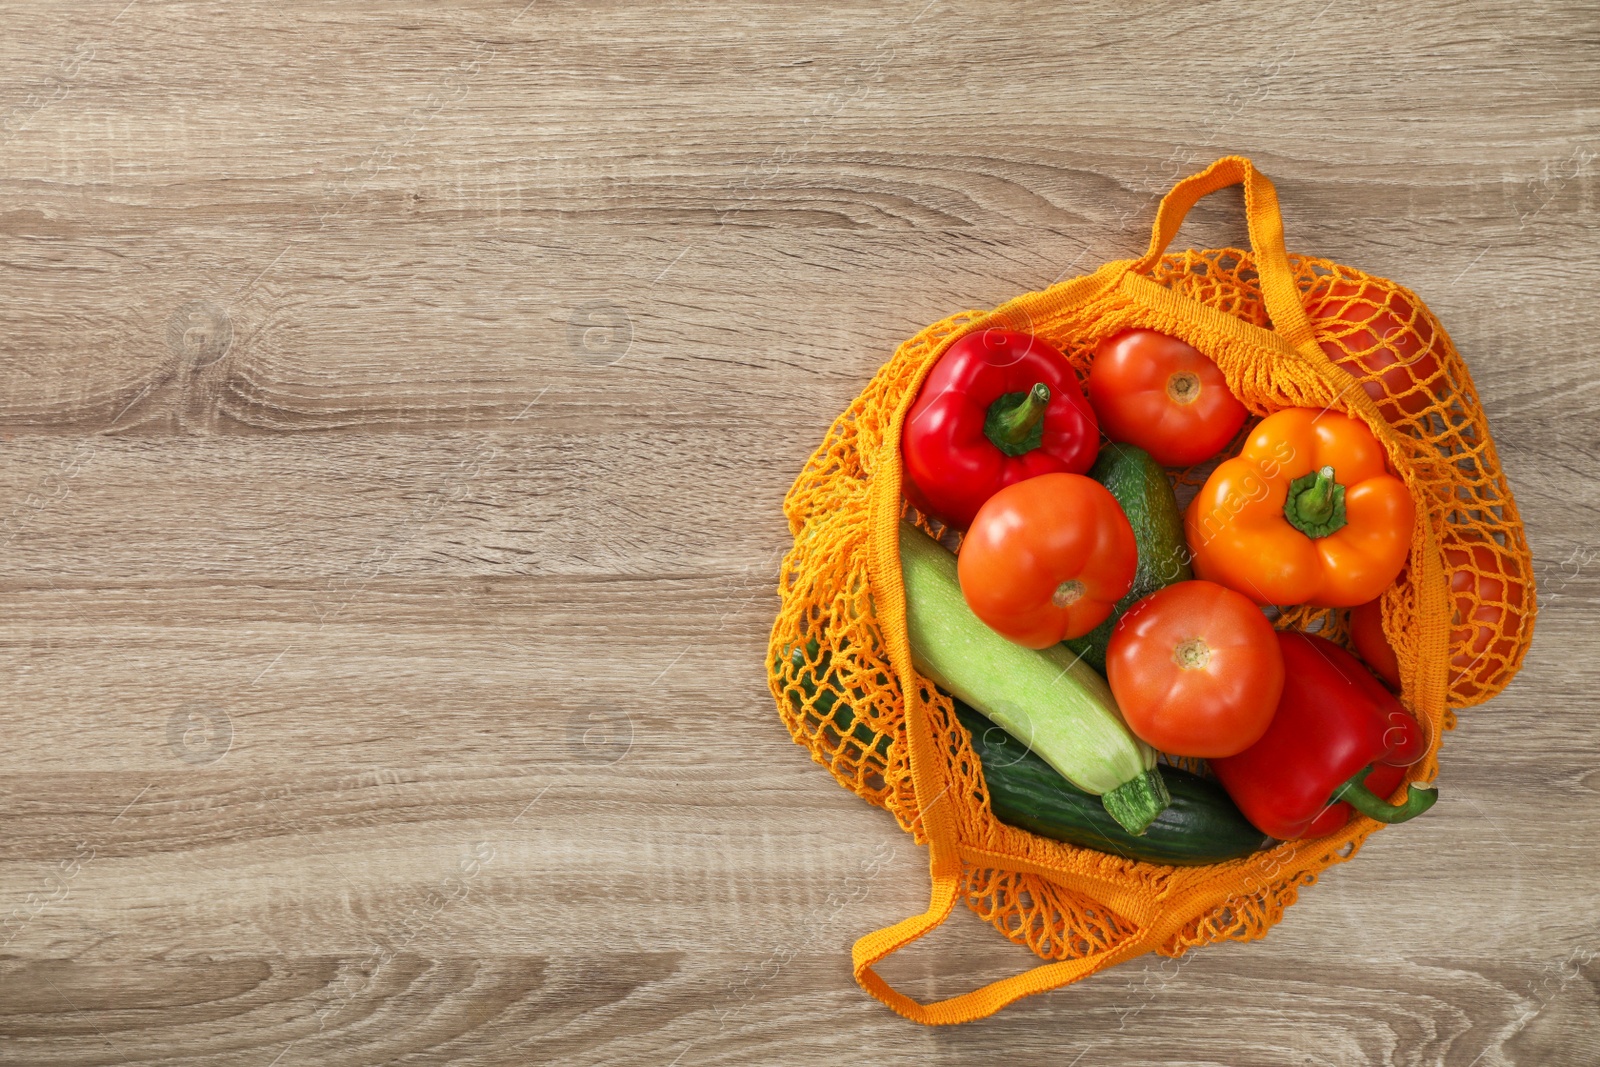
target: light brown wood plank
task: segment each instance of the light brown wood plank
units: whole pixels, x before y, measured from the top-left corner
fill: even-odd
[[[1055,6],[958,3],[682,6],[597,3],[30,3],[0,13],[0,670],[8,715],[0,780],[0,1064],[883,1064],[1586,1065],[1600,1059],[1600,863],[1596,495],[1600,391],[1587,343],[1596,330],[1600,62],[1589,4]],[[850,943],[927,905],[926,854],[788,741],[763,680],[787,485],[834,418],[901,340],[928,322],[1142,251],[1157,198],[1177,178],[1232,150],[1251,155],[1279,185],[1291,247],[1402,280],[1436,311],[1472,367],[1539,564],[1542,612],[1523,676],[1447,740],[1437,809],[1329,872],[1261,943],[1137,961],[965,1028],[914,1028],[855,988]],[[1027,966],[1033,958],[963,911],[884,970],[916,996],[947,996]],[[1179,241],[1210,247],[1244,242],[1237,194],[1199,205]]]

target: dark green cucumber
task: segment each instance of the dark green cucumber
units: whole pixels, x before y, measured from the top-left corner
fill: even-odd
[[[1166,586],[1192,578],[1182,518],[1171,484],[1163,468],[1145,451],[1129,444],[1111,443],[1102,447],[1089,476],[1106,487],[1119,502],[1134,531],[1138,552],[1136,574],[1129,592],[1119,601],[1108,618],[1091,633],[1064,643],[1097,670],[1104,674],[1106,650],[1114,624],[1139,599]]]
[[[793,682],[786,692],[791,704],[797,712],[804,711],[808,703],[817,718],[831,722],[837,735],[850,737],[865,751],[873,751],[881,758],[887,755],[890,738],[871,729],[867,724],[858,721],[850,704],[840,704],[839,692],[844,689],[837,672],[831,670],[831,655],[819,651],[819,644],[813,637],[802,647],[798,645],[790,646],[781,653],[778,663],[781,669],[782,657],[789,658]],[[818,671],[824,675],[824,684],[819,686],[816,675]],[[808,659],[817,661],[815,671],[808,667]]]
[[[973,749],[982,765],[994,815],[1003,822],[1050,838],[1132,859],[1171,865],[1200,865],[1238,858],[1274,844],[1246,821],[1224,791],[1214,783],[1174,767],[1162,768],[1172,801],[1139,837],[1125,831],[1106,811],[1099,798],[1078,789],[1026,747],[968,705],[954,701],[959,722],[970,732]],[[862,750],[885,759],[891,739],[857,720],[852,707],[840,698],[844,687],[814,640],[781,653],[790,660],[788,698],[797,712],[808,705],[840,735],[851,737]],[[824,684],[818,685],[816,673],[824,675]]]
[[[958,699],[955,703],[956,716],[971,734],[973,747],[982,765],[994,816],[1002,822],[1050,838],[1136,860],[1182,866],[1205,865],[1245,856],[1276,844],[1248,822],[1218,784],[1171,766],[1161,768],[1171,801],[1140,836],[1131,835],[1111,818],[1097,798],[1075,787],[1026,746]]]

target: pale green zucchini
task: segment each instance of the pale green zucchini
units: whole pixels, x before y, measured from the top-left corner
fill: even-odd
[[[1123,722],[1108,684],[1088,665],[1062,644],[1039,652],[1009,641],[978,619],[967,606],[959,586],[955,556],[910,523],[901,522],[900,555],[906,596],[908,630],[914,664],[920,673],[974,707],[1028,747],[1079,788],[1099,796],[1107,812],[1131,833],[1140,834],[1171,801],[1151,748],[1134,737]]]

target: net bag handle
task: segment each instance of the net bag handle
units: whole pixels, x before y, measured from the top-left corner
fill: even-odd
[[[929,371],[950,344],[968,332],[1006,323],[994,311],[946,337],[935,355],[924,364],[901,398],[884,439],[884,459],[876,467],[869,493],[869,572],[885,646],[903,693],[909,765],[929,854],[931,890],[927,911],[861,937],[853,947],[853,975],[863,989],[909,1020],[930,1025],[953,1024],[984,1018],[1020,998],[1054,989],[1159,946],[1176,931],[1170,911],[1164,915],[1135,907],[1126,908],[1138,931],[1110,948],[1081,958],[1043,964],[953,997],[925,1004],[896,990],[874,970],[874,965],[945,922],[961,892],[964,858],[940,755],[919,696],[906,630],[904,586],[900,571],[897,529],[900,520],[901,466],[898,447],[906,414]],[[1273,184],[1244,157],[1230,156],[1177,183],[1160,203],[1148,251],[1141,260],[1108,263],[1094,274],[1063,283],[1061,297],[1079,296],[1129,270],[1146,275],[1156,265],[1192,207],[1204,195],[1243,183],[1248,230],[1265,303],[1277,332],[1296,348],[1321,356],[1286,254],[1280,209]],[[1118,898],[1118,886],[1081,873],[1071,878],[1051,877],[1064,887],[1095,899]]]
[[[1321,355],[1287,256],[1281,212],[1274,184],[1244,156],[1223,157],[1202,171],[1179,181],[1161,200],[1147,253],[1131,269],[1145,275],[1155,267],[1192,207],[1204,196],[1239,183],[1243,185],[1248,234],[1265,304],[1275,331],[1297,349]]]
[[[937,361],[937,355],[926,362],[901,399],[885,438],[885,460],[874,474],[869,492],[870,578],[885,646],[903,693],[910,769],[929,852],[931,891],[927,911],[861,937],[852,948],[854,978],[863,989],[906,1018],[927,1025],[955,1024],[984,1018],[1020,998],[1071,983],[1098,970],[1149,950],[1168,934],[1156,924],[1142,923],[1140,932],[1102,952],[1083,958],[1040,965],[946,1000],[924,1004],[896,990],[872,968],[876,963],[920,938],[947,920],[961,891],[964,859],[937,743],[921,703],[907,635],[905,594],[898,553],[901,482],[898,444],[906,414],[927,373]],[[1069,888],[1096,899],[1116,899],[1122,895],[1114,884],[1089,875],[1057,880]],[[994,324],[992,315],[979,318],[945,339],[939,353],[959,336]],[[1124,905],[1136,921],[1149,918]]]

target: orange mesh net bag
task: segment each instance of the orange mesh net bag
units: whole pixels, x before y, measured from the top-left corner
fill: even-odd
[[[1060,843],[999,822],[990,810],[982,769],[947,697],[914,671],[908,643],[896,529],[905,514],[899,449],[903,419],[929,369],[957,337],[993,326],[1031,332],[1059,346],[1081,379],[1098,341],[1128,327],[1145,327],[1181,338],[1212,358],[1254,417],[1287,407],[1328,407],[1370,426],[1415,500],[1418,515],[1406,568],[1382,598],[1383,629],[1399,660],[1403,701],[1428,732],[1428,754],[1408,770],[1405,785],[1433,781],[1442,734],[1455,725],[1454,711],[1498,694],[1517,670],[1533,636],[1534,590],[1530,551],[1470,377],[1445,331],[1415,295],[1392,282],[1320,259],[1286,255],[1275,189],[1244,157],[1228,157],[1177,184],[1161,202],[1147,254],[1012,300],[995,310],[957,313],[907,340],[833,425],[788,494],[784,505],[794,539],[780,575],[781,606],[769,647],[770,686],[788,730],[846,787],[886,810],[929,851],[932,891],[927,911],[860,938],[853,951],[855,978],[867,991],[915,1022],[942,1024],[981,1018],[1021,997],[1061,986],[1151,950],[1170,957],[1215,941],[1259,939],[1325,868],[1349,858],[1380,824],[1359,814],[1331,837],[1287,842],[1238,860],[1197,867],[1160,866]],[[896,991],[872,969],[877,962],[942,923],[958,900],[1046,961],[1030,971],[927,1005]],[[1252,253],[1231,249],[1163,254],[1189,209],[1205,194],[1242,182]],[[1347,640],[1346,610],[1286,608],[1276,623]],[[1204,472],[1177,474],[1180,490]]]

